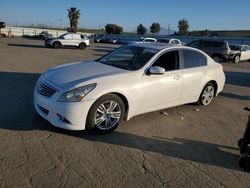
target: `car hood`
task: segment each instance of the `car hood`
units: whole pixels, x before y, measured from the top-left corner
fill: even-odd
[[[125,70],[114,67],[97,62],[93,61],[89,61],[85,62],[79,62],[68,64],[62,65],[48,70],[44,75],[45,79],[61,87],[66,88],[73,87],[78,84],[99,78],[128,72],[129,71]]]

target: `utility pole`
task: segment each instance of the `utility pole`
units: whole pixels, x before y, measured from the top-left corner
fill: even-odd
[[[170,35],[170,24],[168,24],[168,35]]]

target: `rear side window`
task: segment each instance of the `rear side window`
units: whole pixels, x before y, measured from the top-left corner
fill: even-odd
[[[202,54],[196,51],[190,50],[183,50],[182,53],[183,51],[184,67],[185,69],[189,68],[193,68],[197,67],[206,66],[207,64],[207,58]]]

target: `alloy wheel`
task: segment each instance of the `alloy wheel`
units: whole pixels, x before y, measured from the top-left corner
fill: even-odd
[[[202,98],[201,100],[203,104],[203,105],[207,105],[210,104],[214,96],[214,87],[210,85],[206,87],[202,94]]]
[[[116,102],[111,100],[112,101],[106,101],[100,105],[97,109],[95,113],[94,120],[95,124],[99,129],[104,130],[108,130],[113,128],[119,121],[121,117],[121,109],[120,105]]]

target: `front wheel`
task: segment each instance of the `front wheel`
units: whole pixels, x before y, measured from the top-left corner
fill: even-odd
[[[240,59],[240,56],[239,55],[235,55],[235,57],[233,59],[233,63],[239,63]]]
[[[56,49],[61,47],[61,43],[57,41],[53,43],[53,47],[56,48]]]
[[[209,82],[210,83],[206,84],[202,91],[198,101],[198,104],[206,106],[207,105],[209,105],[212,101],[215,95],[215,89],[213,84]]]
[[[88,114],[87,121],[87,125],[86,125],[88,130],[103,134],[111,132],[118,127],[119,123],[121,122],[124,116],[125,112],[125,106],[121,98],[116,95],[112,94],[108,94],[98,99],[92,106]]]

